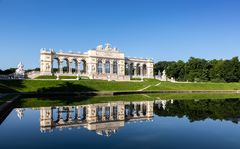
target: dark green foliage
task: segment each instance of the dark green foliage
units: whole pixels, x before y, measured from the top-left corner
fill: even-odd
[[[239,105],[240,107],[240,100],[238,99],[227,99],[223,100],[175,100],[173,104],[169,102],[167,102],[166,109],[158,108],[156,104],[154,108],[154,113],[160,116],[173,116],[182,117],[186,116],[191,122],[202,120],[204,120],[208,118],[210,118],[214,120],[230,120],[235,123],[238,123],[240,112]]]
[[[4,70],[0,70],[0,74],[3,75],[7,75],[15,73],[16,68],[11,68]]]
[[[154,65],[154,71],[155,75],[157,75],[159,70],[162,72],[162,71],[167,69],[168,67],[169,66],[174,63],[176,62],[173,61],[161,61],[157,63]]]
[[[233,57],[232,59],[228,60],[215,60],[217,59],[212,60],[208,60],[191,57],[190,58],[187,62],[179,61],[175,62],[171,61],[169,62],[165,61],[161,61],[155,64],[155,69],[154,67],[155,75],[157,74],[160,69],[161,72],[166,69],[166,73],[168,77],[174,77],[176,80],[181,81],[203,82],[209,81],[216,82],[239,82],[240,80],[240,63],[238,57]]]

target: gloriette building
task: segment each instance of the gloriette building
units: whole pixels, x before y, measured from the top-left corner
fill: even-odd
[[[46,50],[48,49],[41,49],[40,56],[40,75],[54,75],[58,74],[64,76],[76,76],[76,75],[89,77],[91,79],[118,80],[130,80],[131,77],[135,78],[139,77],[140,78],[153,78],[153,63],[154,63],[152,59],[138,58],[133,58],[125,57],[124,53],[120,52],[117,48],[112,48],[110,44],[106,44],[105,46],[100,45],[93,49],[86,52],[85,53],[63,52],[62,51],[56,52],[52,49]],[[54,68],[54,64],[56,65]]]

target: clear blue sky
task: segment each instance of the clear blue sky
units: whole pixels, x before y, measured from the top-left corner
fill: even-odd
[[[32,68],[39,67],[39,52],[40,48],[52,48],[56,50],[62,49],[65,51],[79,51],[83,52],[98,45],[108,42],[120,49],[126,56],[154,58],[155,62],[159,60],[186,60],[191,56],[209,59],[229,58],[240,55],[240,0],[232,0],[77,0],[0,0],[0,69],[5,69],[9,67],[16,67],[19,61],[23,62],[27,68]]]

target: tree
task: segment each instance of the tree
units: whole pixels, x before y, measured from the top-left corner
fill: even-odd
[[[221,74],[225,81],[228,82],[238,82],[240,78],[240,65],[238,57],[234,57],[230,60],[225,60],[222,68],[222,74]]]
[[[192,57],[190,57],[190,59],[188,61],[185,66],[186,74],[186,79],[190,81],[207,81],[211,80],[209,78],[209,71],[211,67],[211,66],[208,62],[207,60],[203,59],[196,58]]]
[[[174,77],[175,79],[180,81],[185,80],[185,64],[184,62],[180,60],[181,61],[171,63],[167,68],[166,72],[169,77]]]
[[[185,80],[194,81],[203,81],[224,82],[239,82],[240,78],[240,62],[238,58],[239,57],[233,57],[232,59],[228,60],[216,60],[216,59],[208,61],[208,60],[191,57],[190,57],[188,61],[185,63],[182,61],[176,61],[178,62],[172,61],[161,61],[155,64],[155,73],[156,75],[160,69],[161,72],[166,69],[166,73],[168,77],[174,77],[176,80],[181,81],[187,81]]]
[[[159,69],[162,74],[163,70],[166,70],[172,63],[176,63],[173,61],[160,61],[154,65],[154,74],[157,75],[159,71]]]
[[[16,69],[17,68],[11,68],[7,69],[3,71],[1,69],[0,74],[4,75],[8,75],[14,73],[15,73]]]

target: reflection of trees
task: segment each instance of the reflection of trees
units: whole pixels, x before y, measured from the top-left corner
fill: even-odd
[[[181,117],[186,116],[191,122],[201,120],[203,120],[207,118],[210,118],[214,120],[230,120],[235,123],[238,123],[238,119],[240,119],[240,100],[238,99],[228,99],[224,100],[201,100],[197,101],[191,100],[177,100],[172,104],[168,101],[167,104],[166,109],[164,110],[156,105],[154,105],[154,113],[160,116],[174,116]]]

